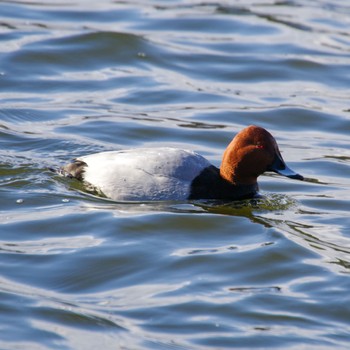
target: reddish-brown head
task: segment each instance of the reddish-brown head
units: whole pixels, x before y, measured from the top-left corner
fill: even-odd
[[[244,129],[235,136],[224,152],[222,163],[220,169],[221,176],[228,181],[234,184],[243,184],[248,185],[256,183],[258,176],[269,170],[273,171],[285,176],[302,180],[302,176],[296,173],[287,167],[282,158],[275,140],[269,132],[263,128],[252,125]]]

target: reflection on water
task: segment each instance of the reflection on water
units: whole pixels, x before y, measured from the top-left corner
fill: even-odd
[[[268,348],[347,349],[349,341],[349,207],[349,46],[350,8],[344,1],[248,1],[235,3],[184,1],[125,2],[104,0],[97,2],[48,2],[6,1],[0,3],[0,143],[0,283],[0,349],[49,349],[171,349]],[[260,177],[261,198],[240,202],[211,201],[146,203],[117,203],[85,193],[82,185],[56,176],[49,170],[85,154],[136,147],[171,146],[196,150],[216,165],[220,164],[223,150],[237,132],[248,124],[258,124],[268,129],[275,136],[286,161],[307,178],[301,183],[269,174]]]

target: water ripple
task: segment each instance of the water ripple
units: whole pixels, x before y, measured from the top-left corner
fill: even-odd
[[[287,349],[303,348],[314,349],[348,349],[350,244],[349,237],[349,104],[350,6],[341,0],[212,2],[188,1],[78,1],[0,2],[0,100],[0,239],[0,326],[1,332],[0,349],[53,349],[200,349],[272,347]],[[55,175],[49,168],[57,168],[75,157],[95,152],[137,147],[180,147],[198,151],[219,167],[223,151],[237,131],[249,124],[257,124],[267,128],[275,136],[288,164],[306,177],[304,182],[296,182],[267,173],[258,179],[264,199],[234,203],[210,201],[152,203],[117,203],[85,193],[83,185]]]

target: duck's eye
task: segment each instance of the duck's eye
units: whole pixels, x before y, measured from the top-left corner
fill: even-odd
[[[257,144],[254,146],[258,149],[263,149],[264,147],[264,146],[258,143],[259,144]]]

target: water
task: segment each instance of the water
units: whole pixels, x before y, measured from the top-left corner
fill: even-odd
[[[349,110],[350,7],[345,1],[231,1],[211,2],[189,1],[50,1],[0,1],[0,182],[1,186],[0,205],[0,349],[196,349],[263,348],[296,349],[347,349],[350,341],[350,218],[350,117]],[[307,178],[304,182],[289,180],[270,174],[260,177],[260,186],[265,198],[254,202],[224,203],[199,201],[186,203],[116,203],[84,193],[79,184],[55,176],[47,168],[60,166],[77,156],[100,151],[147,146],[176,146],[196,150],[218,166],[224,149],[235,133],[249,124],[258,124],[268,129],[277,139],[288,165]]]

